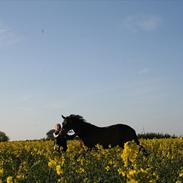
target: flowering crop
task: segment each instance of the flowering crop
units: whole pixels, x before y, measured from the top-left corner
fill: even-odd
[[[170,139],[163,139],[141,140],[141,143],[149,154],[145,155],[134,142],[127,142],[124,147],[124,149],[117,147],[105,149],[99,145],[92,149],[88,149],[86,146],[81,147],[80,142],[76,140],[70,141],[68,143],[68,151],[59,153],[57,151],[53,151],[53,142],[49,141],[28,141],[6,142],[0,143],[0,183],[43,183],[48,182],[52,183],[60,182],[67,183],[84,182],[89,183],[109,182],[148,183],[160,183],[179,183],[183,182],[183,138]]]

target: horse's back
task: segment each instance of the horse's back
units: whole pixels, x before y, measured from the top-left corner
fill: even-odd
[[[107,131],[111,131],[112,133],[116,132],[117,133],[121,133],[119,134],[123,133],[126,134],[124,133],[136,134],[135,130],[131,127],[125,124],[119,124],[121,123],[113,125],[106,127],[101,128],[104,130],[105,129]]]
[[[106,127],[102,128],[101,131],[103,130],[103,133],[101,133],[101,137],[102,137],[103,141],[104,142],[109,144],[113,146],[120,145],[118,146],[123,146],[125,142],[133,140],[138,144],[139,144],[135,130],[131,127],[127,125],[123,124],[116,124]],[[103,135],[103,138],[102,136]]]

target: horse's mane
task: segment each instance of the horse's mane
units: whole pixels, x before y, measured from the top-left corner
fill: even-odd
[[[86,121],[83,117],[79,115],[72,114],[69,116],[67,117],[72,120],[77,121],[77,124],[79,124],[83,126],[84,125],[93,126],[97,127],[96,126]]]
[[[86,123],[86,121],[83,117],[79,115],[72,114],[66,118],[68,118],[68,119],[76,121],[79,123]]]

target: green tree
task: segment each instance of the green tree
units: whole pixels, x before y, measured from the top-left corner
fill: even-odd
[[[46,136],[46,139],[54,139],[53,134],[53,132],[56,130],[52,129],[50,130],[46,133],[47,138]]]
[[[0,131],[0,142],[9,141],[9,138],[4,132]]]

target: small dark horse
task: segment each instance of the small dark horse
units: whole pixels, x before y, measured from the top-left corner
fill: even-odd
[[[72,129],[84,143],[89,148],[93,147],[97,144],[99,144],[106,148],[110,145],[113,147],[117,145],[121,147],[123,147],[125,142],[133,140],[139,145],[139,143],[138,138],[134,129],[127,125],[123,124],[119,124],[113,125],[106,127],[98,127],[85,121],[82,116],[78,115],[72,115],[74,114],[71,115],[66,117],[62,116],[64,120],[62,124],[63,128],[66,132]],[[143,148],[142,146],[139,147]]]

